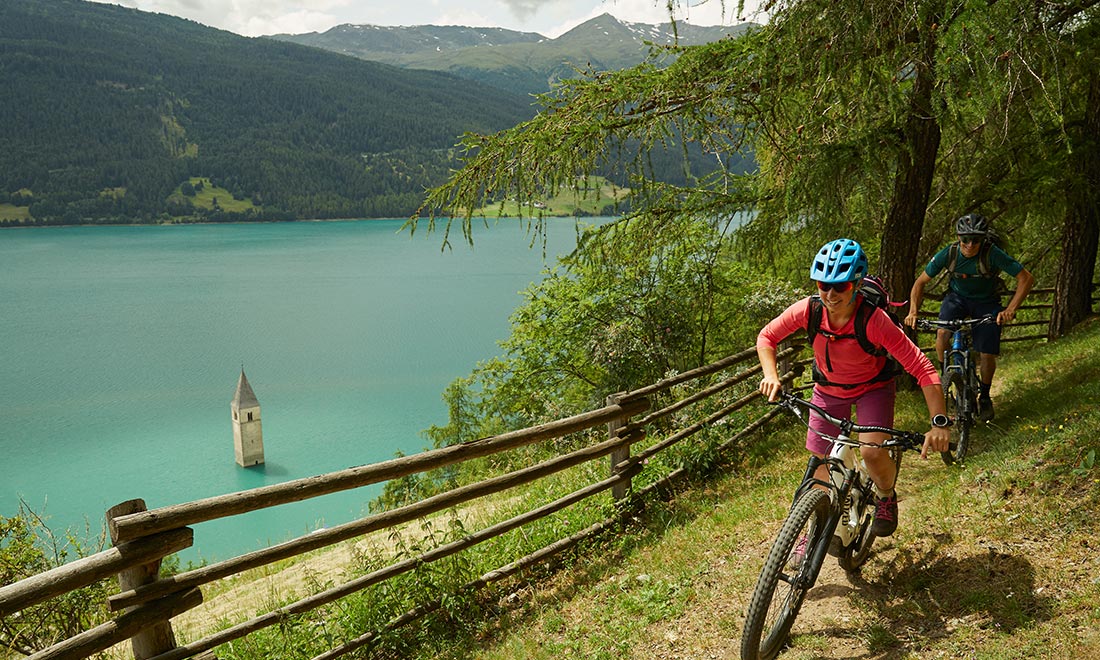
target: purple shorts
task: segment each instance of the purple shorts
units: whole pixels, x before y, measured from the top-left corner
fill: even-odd
[[[854,403],[856,411],[856,422],[863,425],[893,427],[896,390],[895,381],[887,381],[880,387],[874,388],[855,398],[843,398],[820,393],[818,389],[814,389],[811,402],[821,407],[834,417],[851,420],[852,407]],[[832,443],[821,438],[814,430],[831,435],[836,435],[839,430],[836,426],[822,419],[817,414],[810,412],[810,428],[807,433],[806,448],[815,454],[827,455],[832,447]]]

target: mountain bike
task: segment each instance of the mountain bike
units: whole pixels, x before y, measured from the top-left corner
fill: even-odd
[[[951,320],[917,319],[917,328],[931,331],[942,329],[952,332],[950,349],[944,357],[941,378],[949,418],[953,420],[953,430],[955,437],[954,450],[942,453],[944,461],[949,464],[964,460],[969,448],[970,433],[977,420],[980,386],[977,355],[972,346],[972,327],[996,322],[996,316],[988,315],[978,318]]]
[[[890,450],[898,469],[905,449],[920,451],[924,441],[924,434],[883,427],[861,425],[834,417],[811,402],[781,391],[777,403],[808,425],[810,414],[816,414],[840,428],[836,436],[821,435],[834,444],[827,458],[811,457],[801,484],[796,491],[793,504],[772,545],[750,600],[742,637],[741,660],[771,660],[783,649],[807,592],[813,587],[827,554],[837,556],[840,567],[853,572],[867,561],[874,539],[871,529],[875,508],[874,486],[858,449],[862,446],[879,446]],[[851,433],[883,432],[890,436],[881,446],[851,439]],[[828,465],[829,482],[821,481],[813,475],[820,464]]]

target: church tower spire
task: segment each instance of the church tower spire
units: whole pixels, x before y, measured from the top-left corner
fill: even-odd
[[[264,454],[259,402],[242,368],[234,397],[231,402],[232,421],[236,462],[244,468],[264,463]]]

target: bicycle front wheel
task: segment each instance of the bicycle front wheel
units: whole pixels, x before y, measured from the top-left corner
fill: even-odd
[[[858,570],[868,559],[875,538],[870,529],[873,521],[874,508],[873,503],[873,495],[869,492],[863,492],[853,489],[852,498],[847,515],[859,521],[857,532],[851,544],[843,548],[838,559],[839,564],[845,571],[850,572]],[[900,460],[897,465],[900,469]]]
[[[741,647],[741,660],[772,660],[785,645],[789,633],[807,592],[813,585],[824,558],[824,543],[830,504],[829,495],[825,491],[814,488],[806,492],[796,501],[773,543],[755,587],[747,612]],[[797,551],[801,545],[802,550],[800,562]]]
[[[945,463],[950,464],[965,459],[969,446],[970,432],[972,428],[974,411],[971,402],[972,397],[966,385],[964,375],[957,371],[951,371],[946,376],[943,385],[948,414],[954,421],[952,429],[954,449],[942,453],[942,457]]]

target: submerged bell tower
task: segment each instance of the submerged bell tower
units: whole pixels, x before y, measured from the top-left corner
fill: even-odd
[[[236,462],[244,468],[265,463],[259,402],[242,368],[234,397],[231,402],[232,421]]]

